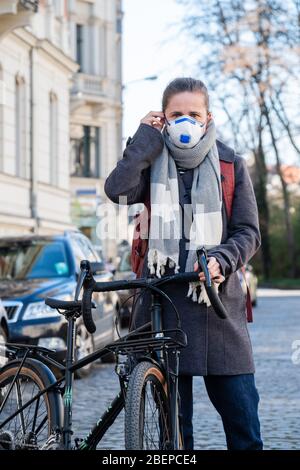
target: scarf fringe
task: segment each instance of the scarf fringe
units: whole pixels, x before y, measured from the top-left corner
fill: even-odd
[[[205,303],[208,307],[212,305],[206,291],[204,282],[201,281],[197,282],[189,283],[189,289],[187,295],[187,297],[191,297],[192,301],[200,303]],[[200,293],[198,297],[197,296],[197,287],[199,287],[200,285]],[[219,284],[214,284],[215,287],[218,293],[218,290]]]
[[[156,249],[150,249],[148,253],[148,266],[150,270],[150,274],[154,274],[160,278],[165,273],[165,269],[168,262],[170,268],[175,268],[175,273],[178,273],[179,267],[175,260],[175,255],[174,257],[166,256]],[[205,303],[209,307],[211,303],[206,291],[204,282],[195,282],[189,283],[189,287],[187,297],[191,297],[192,302]],[[200,293],[197,297],[197,289],[200,285]],[[214,284],[214,285],[218,292],[218,289],[219,284]]]
[[[154,249],[149,249],[148,256],[148,266],[150,270],[150,274],[155,274],[156,276],[160,278],[165,273],[165,269],[168,262],[170,268],[175,268],[175,273],[178,273],[179,269],[179,267],[175,259],[177,255],[171,256],[167,256],[158,250],[153,248]],[[156,269],[155,267],[154,265],[156,265]]]

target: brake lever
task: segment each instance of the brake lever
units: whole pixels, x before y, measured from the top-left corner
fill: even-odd
[[[197,249],[196,251],[198,264],[199,268],[199,273],[200,271],[200,266],[205,276],[205,284],[208,288],[212,286],[212,282],[210,274],[208,269],[207,256],[207,252],[204,246],[202,247]]]
[[[85,280],[90,274],[91,269],[90,264],[88,260],[82,260],[80,264],[80,272],[76,287],[75,296],[75,301],[78,301],[79,296]]]

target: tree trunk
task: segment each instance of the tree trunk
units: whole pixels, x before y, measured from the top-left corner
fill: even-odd
[[[284,218],[286,227],[287,239],[288,250],[288,254],[290,265],[289,270],[289,274],[292,278],[296,278],[297,268],[297,255],[291,218],[290,207],[290,199],[288,191],[286,182],[284,180],[281,170],[281,163],[279,155],[279,151],[277,145],[276,139],[274,133],[267,106],[264,106],[264,113],[266,118],[270,133],[272,144],[276,158],[276,166],[277,172],[279,176],[282,187],[283,200],[284,206]]]

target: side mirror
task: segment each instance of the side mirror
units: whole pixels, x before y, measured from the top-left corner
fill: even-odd
[[[102,261],[98,262],[91,262],[90,264],[92,272],[92,274],[97,274],[97,273],[105,271],[105,263]]]

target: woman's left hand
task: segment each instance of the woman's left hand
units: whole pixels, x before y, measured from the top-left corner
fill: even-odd
[[[225,278],[221,273],[221,268],[219,263],[216,259],[215,257],[209,257],[208,260],[208,264],[207,264],[210,275],[214,283],[220,284],[221,283],[225,280]],[[199,280],[201,281],[205,281],[205,277],[204,272],[201,271],[199,274]],[[194,265],[194,271],[198,271],[198,263],[197,261]]]

